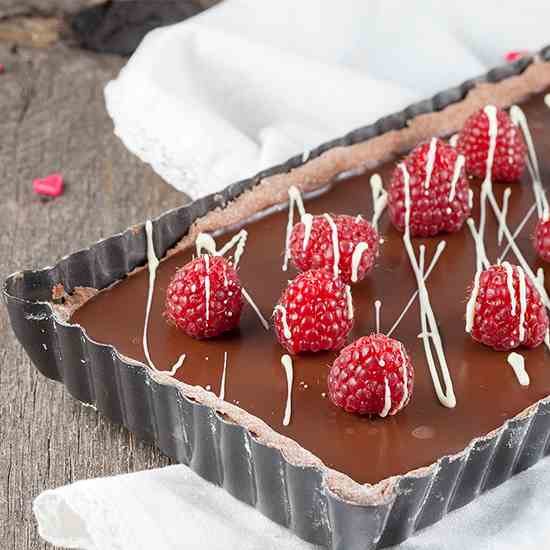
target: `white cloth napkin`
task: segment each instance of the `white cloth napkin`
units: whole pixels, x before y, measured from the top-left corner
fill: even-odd
[[[379,0],[340,0],[334,3],[320,0],[229,0],[186,22],[150,32],[119,76],[105,90],[106,103],[117,133],[129,149],[154,168],[167,182],[196,199],[334,138],[447,87],[487,71],[488,67],[503,63],[503,53],[515,49],[539,49],[550,37],[545,23],[550,13],[547,3],[532,0],[524,2],[495,0],[458,2]]]
[[[518,49],[536,50],[549,40],[550,5],[533,0],[515,1],[458,2],[373,0],[327,2],[320,0],[229,0],[189,21],[151,32],[116,80],[106,86],[106,102],[117,132],[126,145],[174,186],[196,198],[308,149],[388,113],[502,63],[505,52]],[[304,549],[312,547],[197,476],[183,465],[110,478],[84,481],[43,493],[36,499],[34,508],[41,535],[54,544],[91,550],[262,549]],[[404,543],[399,549],[547,549],[550,536],[550,460],[545,461]]]
[[[150,32],[118,77],[105,90],[106,104],[114,122],[115,130],[127,147],[155,169],[165,180],[194,198],[210,193],[335,137],[475,75],[503,62],[503,53],[515,49],[539,49],[550,37],[545,23],[550,15],[548,4],[532,0],[520,3],[495,0],[443,3],[432,0],[405,2],[394,0],[341,0],[333,3],[320,0],[229,0],[188,21]]]
[[[34,509],[41,536],[55,545],[88,550],[311,550],[316,548],[300,539],[287,530],[270,521],[250,507],[234,499],[222,489],[207,483],[185,466],[178,465],[110,478],[82,481],[57,489],[44,492],[35,500]],[[550,459],[545,459],[529,470],[516,476],[498,488],[483,495],[469,505],[455,512],[396,547],[401,550],[540,550],[549,548],[550,532]]]

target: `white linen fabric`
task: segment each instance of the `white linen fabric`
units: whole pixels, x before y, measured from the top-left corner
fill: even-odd
[[[270,521],[254,509],[236,500],[224,490],[206,482],[184,464],[113,477],[82,481],[57,489],[43,492],[33,503],[41,537],[55,545],[86,550],[311,550],[317,548],[299,539],[290,531]],[[550,538],[550,459],[544,459],[532,468],[516,476],[501,486],[483,495],[466,507],[451,513],[435,525],[420,532],[400,545],[395,550],[536,550],[547,549]]]
[[[129,149],[154,168],[167,182],[196,199],[316,146],[447,87],[452,86],[503,62],[504,53],[513,49],[539,49],[550,37],[545,24],[550,14],[548,4],[533,0],[522,2],[520,11],[517,2],[492,0],[458,2],[378,0],[341,0],[332,3],[319,0],[229,0],[183,23],[155,30],[148,35],[115,81],[108,84],[105,91],[106,103],[117,133]]]
[[[150,32],[117,79],[105,88],[106,103],[117,133],[129,149],[151,165],[168,182],[196,199],[346,132],[502,63],[508,50],[536,50],[549,41],[550,4],[533,0],[515,1],[455,2],[379,0],[341,0],[332,3],[319,0],[230,0],[184,23]],[[41,536],[56,545],[89,550],[274,549],[305,549],[313,547],[205,481],[183,465],[121,476],[84,481],[40,494],[33,505]],[[550,538],[550,460],[546,460],[403,543],[399,550],[439,549],[547,549]]]

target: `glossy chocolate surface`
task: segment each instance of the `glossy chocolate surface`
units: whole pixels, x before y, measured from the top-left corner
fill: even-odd
[[[435,396],[419,334],[420,326],[418,302],[413,305],[393,335],[405,344],[415,364],[415,386],[412,401],[400,414],[385,419],[354,416],[337,408],[325,397],[327,369],[336,355],[330,352],[294,357],[293,415],[289,427],[282,426],[286,397],[286,378],[280,360],[283,350],[277,341],[273,330],[266,332],[249,306],[245,306],[239,331],[208,341],[194,341],[166,323],[162,316],[165,289],[175,270],[190,259],[193,250],[181,252],[160,263],[149,329],[150,354],[159,369],[168,369],[184,351],[188,357],[176,376],[190,385],[210,386],[213,392],[219,393],[224,352],[229,352],[225,398],[262,419],[274,429],[292,438],[330,467],[345,473],[360,483],[371,483],[430,464],[445,455],[463,450],[474,437],[486,434],[536,401],[550,394],[550,355],[544,345],[534,350],[519,350],[525,357],[531,385],[522,388],[506,361],[507,353],[496,352],[472,341],[464,330],[466,295],[475,273],[475,247],[467,226],[458,233],[427,239],[414,239],[415,246],[426,243],[428,263],[440,239],[448,244],[427,285],[441,332],[458,402],[455,410],[442,407]],[[382,300],[382,331],[390,328],[417,287],[400,234],[391,225],[386,212],[379,227],[384,240],[377,265],[366,280],[354,286],[353,294],[356,316],[352,339],[374,331],[374,299]],[[143,270],[93,298],[73,315],[72,320],[82,325],[93,340],[113,344],[122,354],[146,362],[141,344],[147,291],[147,270]],[[265,314],[268,318],[288,280],[297,274],[292,267],[285,273],[281,271],[287,215],[286,211],[268,216],[247,226],[249,238],[239,269],[242,282]],[[329,192],[306,203],[310,213],[343,213],[371,217],[372,209],[369,181],[370,173],[337,183]],[[542,95],[535,96],[523,105],[535,142],[544,184],[550,182],[550,124],[550,110],[544,104]],[[520,182],[512,184],[508,221],[512,232],[534,202],[527,171]],[[536,258],[530,240],[537,215],[533,215],[516,241],[534,271],[543,264]],[[496,244],[497,224],[489,207],[485,242],[490,260],[494,262],[502,249]],[[388,163],[378,169],[387,187],[395,163]],[[478,220],[479,181],[471,181],[475,196],[473,216]],[[505,185],[494,183],[494,192],[500,204]],[[506,259],[517,264],[511,251]],[[228,238],[219,237],[218,246]]]

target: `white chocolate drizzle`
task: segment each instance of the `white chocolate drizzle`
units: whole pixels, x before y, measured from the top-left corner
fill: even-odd
[[[374,303],[375,313],[375,323],[376,333],[380,333],[380,315],[381,305],[382,305],[380,300],[376,300]]]
[[[459,134],[457,133],[455,134],[453,134],[449,139],[449,145],[454,148],[456,148],[458,142]]]
[[[478,233],[480,237],[480,241],[484,248],[484,239],[486,219],[486,201],[488,197],[493,195],[492,188],[492,171],[496,147],[496,143],[498,132],[497,108],[493,105],[488,105],[483,109],[488,119],[489,127],[488,125],[489,147],[486,162],[486,172],[484,180],[481,186],[480,205],[480,217]]]
[[[408,397],[408,371],[406,362],[406,358],[403,345],[404,344],[400,343],[400,351],[403,373],[403,392],[402,397],[398,406],[394,414],[402,409]]]
[[[293,365],[292,358],[288,354],[284,354],[281,358],[281,363],[284,368],[286,374],[287,382],[287,396],[284,416],[283,421],[283,426],[288,426],[290,423],[292,411],[292,397],[293,375]]]
[[[333,249],[333,273],[335,278],[339,276],[339,261],[340,257],[339,242],[337,227],[332,218],[329,214],[325,213],[324,216],[328,223],[330,227],[331,231],[331,237]]]
[[[351,290],[349,285],[345,285],[345,290],[347,301],[347,305],[348,319],[353,319],[354,315],[353,301],[352,298]]]
[[[521,232],[533,214],[536,210],[536,204],[533,204],[528,211],[524,217],[518,225],[512,236],[512,238],[514,241]],[[502,263],[507,254],[510,249],[510,244],[508,243],[504,250],[498,259],[497,263]],[[503,232],[504,235],[504,229]]]
[[[144,352],[148,365],[154,370],[171,376],[175,376],[176,372],[183,364],[187,354],[181,354],[175,364],[167,371],[159,371],[156,367],[151,358],[148,343],[148,328],[151,309],[156,279],[157,270],[160,263],[155,253],[153,239],[153,226],[151,220],[147,220],[145,226],[147,249],[148,271],[149,275],[147,300],[143,333],[142,344]]]
[[[477,270],[475,274],[473,287],[471,293],[470,297],[467,303],[466,312],[466,323],[465,332],[470,334],[473,327],[475,313],[475,306],[477,298],[479,291],[480,278],[481,274],[481,270]]]
[[[520,343],[523,343],[525,336],[525,319],[527,306],[527,302],[525,273],[520,266],[515,266],[518,272],[519,280],[519,299],[520,305],[519,328],[519,339]]]
[[[205,264],[205,276],[204,283],[205,291],[206,313],[206,325],[208,325],[209,317],[210,293],[210,270],[209,257],[207,254],[203,256]]]
[[[222,256],[232,248],[236,245],[234,256],[234,268],[237,268],[241,257],[244,251],[248,235],[247,231],[243,229],[229,240],[217,253],[212,255],[217,255]]]
[[[452,202],[454,200],[456,193],[456,186],[465,162],[465,157],[462,155],[458,155],[456,160],[452,177],[451,182],[448,202]]]
[[[433,137],[430,142],[425,169],[426,175],[425,174],[424,188],[427,189],[429,188],[435,160],[437,148],[437,138]]]
[[[391,328],[387,333],[387,335],[389,338],[398,326],[414,302],[419,293],[418,289],[414,291],[414,292],[401,313],[396,320]],[[441,240],[438,244],[429,266],[424,276],[424,281],[426,281],[436,265],[442,253],[446,246],[446,242]]]
[[[373,174],[370,179],[370,183],[372,192],[373,214],[371,223],[374,229],[378,232],[378,222],[387,205],[387,193],[384,189],[382,179],[379,174]]]
[[[529,278],[539,293],[542,301],[547,309],[550,309],[550,299],[543,284],[540,281],[533,272],[516,243],[507,225],[505,220],[502,219],[502,215],[492,191],[487,196],[497,219],[502,225],[504,234],[521,267]]]
[[[224,359],[223,368],[220,386],[219,399],[224,400],[225,396],[226,374],[228,358],[228,354],[226,350],[224,353]]]
[[[304,231],[303,250],[305,251],[307,248],[311,234],[312,227],[313,221],[313,215],[307,213],[302,216],[301,220],[304,225]]]
[[[281,312],[281,321],[283,328],[283,332],[284,336],[287,340],[291,338],[292,334],[289,326],[287,320],[287,313],[285,307],[279,304],[275,306],[275,311],[278,311],[277,310]]]
[[[480,271],[484,269],[489,267],[490,263],[486,255],[485,247],[481,236],[475,228],[475,224],[472,218],[468,218],[467,223],[474,241],[476,253],[476,271]]]
[[[468,189],[468,206],[470,210],[473,208],[474,197],[474,193],[472,189]]]
[[[546,94],[544,98],[544,101],[547,107],[550,108],[550,94]]]
[[[286,233],[284,258],[282,270],[286,272],[288,269],[288,262],[290,255],[290,243],[291,235],[294,223],[294,207],[297,206],[301,219],[306,213],[301,195],[301,194],[298,188],[292,185],[288,190],[289,201],[288,214],[288,220]]]
[[[243,253],[248,235],[247,231],[243,229],[231,239],[219,250],[217,250],[216,243],[213,237],[206,233],[199,233],[195,242],[197,253],[200,257],[202,250],[206,250],[211,256],[221,256],[229,251],[232,247],[236,246],[234,257],[234,267],[236,268]],[[259,308],[243,285],[241,289],[242,294],[256,314],[265,330],[269,330],[269,325]],[[227,284],[226,278],[223,284]],[[207,313],[208,311],[208,302],[207,304]],[[206,278],[205,285],[206,287]],[[208,320],[208,312],[207,317]]]
[[[502,220],[506,221],[509,205],[509,200],[512,192],[510,187],[507,187],[504,191],[503,195],[502,212]],[[501,246],[504,234],[503,230],[502,223],[499,223],[497,238],[498,245]]]
[[[502,265],[506,272],[506,278],[508,291],[510,296],[511,308],[511,315],[514,316],[516,312],[516,299],[514,287],[513,273],[513,269],[512,265],[508,262],[503,262]],[[521,336],[520,341],[521,343]]]
[[[520,354],[516,352],[513,352],[508,355],[507,360],[508,363],[512,368],[520,385],[525,386],[529,386],[530,382],[529,376],[525,368],[525,358]]]
[[[527,147],[528,153],[527,164],[530,174],[532,180],[533,192],[537,206],[538,218],[548,220],[549,212],[548,202],[542,184],[537,156],[529,127],[524,112],[517,105],[513,105],[510,109],[510,116],[513,123],[521,128]]]
[[[352,255],[351,266],[351,282],[356,283],[358,279],[358,269],[364,252],[369,249],[368,243],[364,242],[359,242],[355,247]]]
[[[269,325],[267,321],[261,312],[259,308],[250,295],[243,286],[241,289],[242,294],[252,308],[255,312],[265,330],[269,331]]]
[[[404,177],[405,207],[405,230],[403,240],[417,283],[419,294],[421,325],[421,333],[426,357],[430,373],[436,394],[441,404],[446,407],[453,409],[456,405],[456,398],[441,339],[436,319],[429,299],[429,295],[424,280],[425,276],[424,269],[425,246],[421,244],[418,264],[410,236],[410,208],[411,204],[410,195],[410,181],[408,171],[402,162],[400,166]],[[432,340],[441,369],[445,391],[443,390],[430,345],[430,339]]]
[[[379,414],[380,417],[385,418],[388,414],[391,408],[392,403],[391,398],[391,393],[387,377],[385,377],[384,380],[385,387],[384,396],[384,404],[383,409]]]

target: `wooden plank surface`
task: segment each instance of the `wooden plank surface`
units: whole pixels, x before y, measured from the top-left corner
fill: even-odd
[[[44,50],[21,50],[14,55],[0,43],[0,60],[14,61],[13,71],[0,77],[0,278],[21,268],[35,268],[50,264],[60,257],[186,201],[185,197],[160,180],[151,169],[129,153],[114,135],[111,122],[105,111],[102,93],[105,83],[117,74],[124,61],[118,58],[87,53],[60,45]],[[33,498],[43,490],[81,479],[129,472],[166,465],[170,462],[151,446],[139,442],[127,432],[72,399],[59,384],[46,380],[36,372],[11,331],[4,306],[0,310],[0,540],[2,549],[28,550],[51,548],[39,539],[31,507]],[[46,203],[40,202],[32,193],[32,179],[56,171],[61,171],[67,182],[66,192],[62,197]]]

